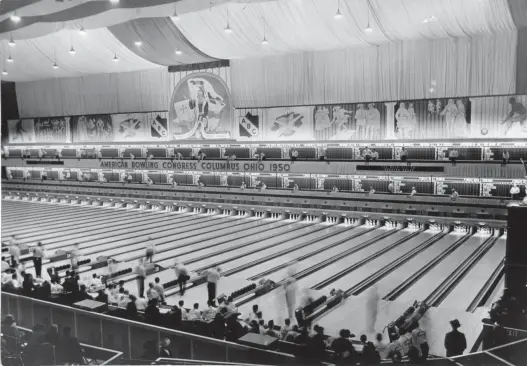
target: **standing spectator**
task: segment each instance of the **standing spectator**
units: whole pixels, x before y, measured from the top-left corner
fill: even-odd
[[[59,343],[58,352],[58,359],[64,362],[74,364],[83,364],[83,351],[79,342],[77,338],[71,336],[71,328],[67,326],[63,328],[63,334],[62,338]]]
[[[154,285],[154,284],[150,282],[149,285],[149,287],[146,293],[146,295],[149,301],[150,300],[154,299],[158,300],[159,296],[159,295],[156,290],[155,292]]]
[[[11,256],[11,264],[12,268],[18,268],[18,266],[20,262],[20,249],[19,244],[16,238],[16,236],[13,236],[9,249],[9,253]]]
[[[461,326],[460,321],[456,319],[449,322],[453,330],[445,335],[444,345],[446,350],[446,356],[450,357],[462,355],[464,351],[467,347],[465,334],[457,330]]]
[[[412,330],[411,334],[412,338],[412,344],[417,348],[418,352],[418,356],[421,361],[425,362],[428,356],[429,352],[429,346],[427,340],[426,332],[418,323],[416,328]]]
[[[42,262],[42,261],[44,254],[44,250],[41,242],[39,241],[34,249],[33,254],[33,259],[36,275],[37,278],[41,278]]]
[[[160,282],[160,278],[158,277],[155,278],[154,290],[158,293],[159,297],[159,301],[160,303],[164,303],[165,301],[164,288],[162,284]]]
[[[381,333],[376,334],[376,342],[374,343],[376,351],[377,351],[381,359],[386,359],[388,355],[388,348],[387,344],[383,342],[383,337]]]
[[[144,291],[146,275],[146,270],[143,261],[143,259],[139,259],[138,265],[137,266],[135,270],[136,272],[137,278],[136,276],[139,297],[143,297],[144,295]]]
[[[126,318],[130,320],[137,320],[138,318],[138,313],[137,315],[138,310],[136,304],[136,300],[138,299],[134,296],[130,294],[129,299],[129,300],[126,305]]]
[[[324,328],[318,325],[314,326],[315,335],[312,336],[309,342],[309,350],[311,354],[315,360],[320,360],[324,359],[325,355],[326,344],[325,341]]]
[[[148,303],[143,294],[143,296],[138,297],[135,302],[136,303],[136,307],[138,311],[145,311],[146,308],[148,304]]]
[[[179,262],[179,260],[176,260],[174,267],[174,269],[179,287],[180,291],[180,295],[183,296],[185,291],[186,282],[190,279],[190,277],[186,268],[183,263]]]
[[[208,301],[213,301],[216,297],[217,288],[217,284],[220,279],[221,275],[221,269],[222,268],[218,267],[215,269],[213,268],[206,271],[205,274],[207,277],[207,279]]]
[[[507,150],[503,150],[502,155],[502,162],[501,166],[504,167],[506,167],[509,161],[510,157],[510,155],[508,151]]]
[[[377,161],[379,158],[379,154],[376,150],[372,150],[371,159],[373,161]]]

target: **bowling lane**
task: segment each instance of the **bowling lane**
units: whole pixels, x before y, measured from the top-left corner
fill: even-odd
[[[98,233],[104,232],[103,228],[114,227],[121,225],[130,224],[133,222],[138,223],[145,220],[146,216],[159,217],[161,213],[145,212],[141,218],[138,214],[118,215],[102,212],[98,216],[91,219],[87,219],[83,220],[84,225],[79,227],[79,222],[66,222],[54,224],[48,224],[47,227],[42,227],[32,233],[22,234],[17,237],[20,243],[28,244],[30,243],[35,244],[36,241],[40,241],[44,244],[55,242],[67,236],[69,240],[74,236],[79,237],[95,228]]]
[[[257,275],[282,265],[291,261],[296,261],[300,257],[321,249],[337,241],[358,233],[366,231],[368,229],[365,225],[360,227],[356,227],[329,238],[324,238],[312,244],[281,256],[251,267],[232,275],[232,277],[251,279],[256,276],[255,280],[261,279]],[[222,266],[226,270],[239,266],[243,264],[260,258],[265,253],[255,253],[255,255],[245,257],[241,260],[230,262]],[[324,253],[328,255],[331,251],[331,255],[335,255],[342,251],[342,248],[349,248],[347,241],[333,248],[327,249]],[[344,228],[345,226],[338,225],[337,227]],[[324,235],[327,235],[325,231]]]
[[[403,282],[414,274],[425,265],[445,250],[457,240],[463,236],[462,234],[454,233],[449,233],[429,247],[412,258],[412,259],[396,269],[378,282],[376,284],[380,295],[384,296],[393,290]]]
[[[108,242],[108,240],[100,239],[106,244],[102,244],[93,246],[94,241],[83,244],[89,249],[83,249],[80,245],[82,259],[90,258],[93,262],[98,257],[102,255],[110,256],[117,259],[117,256],[125,253],[134,258],[138,258],[143,256],[149,237],[154,239],[148,243],[162,244],[155,247],[158,252],[170,246],[175,245],[171,242],[166,243],[171,239],[176,241],[181,234],[194,236],[203,231],[201,228],[214,216],[208,216],[202,219],[197,219],[198,222],[194,222],[190,225],[186,225],[178,228],[162,232],[158,227],[153,230],[151,234],[147,235],[143,230],[140,235],[133,233],[133,237],[122,240]],[[213,225],[207,225],[211,230],[215,230],[225,225],[233,226],[232,218],[227,217],[223,219],[214,220]],[[69,264],[70,260],[66,260],[50,263],[48,265],[59,266],[65,264]],[[33,267],[33,263],[29,263],[28,268]],[[47,264],[42,266],[44,270],[47,268]],[[167,238],[166,234],[174,234]]]
[[[305,224],[292,223],[285,225],[280,225],[280,222],[274,222],[271,227],[261,225],[255,228],[253,236],[256,240],[274,235],[283,235],[298,227],[303,229],[297,230],[303,232]],[[195,247],[185,247],[179,251],[172,251],[164,253],[159,257],[164,258],[161,262],[156,262],[161,266],[166,268],[171,267],[174,263],[175,258],[177,258],[184,263],[195,258],[201,257],[203,255],[196,252],[188,254],[181,254],[187,252],[188,252]],[[153,274],[147,277],[146,282],[153,282],[156,277],[160,278],[161,282],[167,282],[173,280],[175,275],[173,269],[166,269],[166,270]],[[221,249],[227,250],[231,247],[236,246],[248,240],[245,238],[240,238],[240,239],[229,242],[220,246],[214,247],[218,252]],[[208,240],[209,245],[214,242],[222,242],[226,239],[224,235],[219,238]],[[135,291],[134,286],[131,282],[126,282],[125,286],[131,291]],[[213,256],[208,258],[210,264],[217,262],[215,257]],[[130,276],[127,276],[125,280],[128,281],[135,278],[135,274]],[[175,289],[167,292],[167,296],[175,292]],[[192,271],[191,265],[187,265],[188,271]],[[233,233],[239,237],[240,233]],[[228,252],[232,255],[234,252]],[[280,236],[275,239],[279,240]]]
[[[271,255],[304,243],[310,240],[321,239],[328,234],[344,229],[330,226],[323,230],[315,232],[313,231],[321,229],[321,225],[312,225],[296,231],[285,232],[282,236],[266,239],[267,233],[264,233],[263,240],[242,248],[233,248],[232,251],[217,255],[214,254],[214,248],[201,252],[201,256],[209,256],[208,258],[186,265],[192,271],[209,268],[212,263],[226,261],[228,262],[221,264],[222,271],[226,271],[256,259],[260,259],[266,256]],[[244,255],[243,258],[232,260],[233,255]],[[179,259],[186,263],[187,260],[184,256]],[[277,245],[274,244],[285,240],[287,242]],[[288,230],[294,229],[292,224]],[[273,245],[270,249],[266,247]],[[258,251],[255,253],[251,252]]]
[[[275,311],[283,311],[275,307],[273,303],[275,301],[281,289],[279,288],[252,301],[241,306],[239,310],[244,314],[250,312],[253,304],[258,304],[263,309],[275,309]],[[337,255],[347,250],[355,247],[365,242],[381,235],[390,230],[385,227],[381,227],[358,237],[354,238],[349,241],[337,251]],[[294,265],[295,272],[299,272],[321,263],[321,262],[330,258],[335,255],[335,251],[329,251],[320,253],[305,260],[299,262]],[[337,272],[366,256],[363,252],[371,251],[370,247],[375,246],[376,249],[375,243],[354,253],[337,262],[323,268],[334,267],[334,272]],[[289,268],[283,268],[265,277],[277,283],[287,278],[288,274]],[[317,276],[318,280],[323,280],[328,277]],[[299,289],[307,286],[302,284]],[[315,273],[318,273],[324,269],[321,269]],[[392,233],[388,238],[393,237]],[[338,262],[342,266],[337,266]],[[312,275],[307,277],[313,277]]]
[[[420,245],[435,234],[428,232],[423,232],[376,258],[365,265],[358,268],[345,276],[323,288],[323,290],[335,288],[345,291],[354,286],[388,265],[396,259],[406,254]],[[414,231],[404,230],[409,236]],[[394,236],[394,241],[397,240]]]
[[[418,300],[423,300],[427,297],[453,272],[484,242],[488,239],[488,237],[472,236],[470,238],[451,253],[421,278],[413,285],[398,297],[396,300],[409,303]]]
[[[503,260],[505,256],[506,246],[506,238],[501,237],[494,244],[456,286],[438,307],[443,308],[451,308],[465,311],[470,305],[489,278],[493,272]]]

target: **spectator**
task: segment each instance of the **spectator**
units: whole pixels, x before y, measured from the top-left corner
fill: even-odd
[[[452,163],[452,166],[456,166],[457,162],[457,160],[459,157],[459,152],[455,149],[454,149],[449,152],[449,159]]]
[[[418,349],[418,356],[421,361],[425,362],[428,357],[429,351],[429,346],[427,342],[426,332],[421,328],[419,324],[415,324],[418,326],[411,331],[412,344]]]
[[[19,330],[13,315],[9,314],[3,319],[2,324],[1,331],[6,341],[7,348],[10,352],[15,353],[19,352],[19,345],[22,345],[19,341],[23,336]]]
[[[363,151],[362,156],[363,156],[366,163],[366,165],[368,165],[372,158],[372,152],[369,147],[366,147]]]
[[[71,336],[71,328],[67,326],[63,328],[63,335],[60,341],[58,349],[58,357],[60,360],[68,363],[81,364],[83,363],[83,351],[77,338]]]
[[[126,318],[130,320],[137,320],[138,318],[138,310],[136,304],[136,300],[138,299],[134,296],[130,294],[129,301],[126,305]]]
[[[258,318],[257,314],[258,312],[258,305],[256,304],[255,303],[252,307],[252,312],[251,312],[246,320],[249,325],[253,320],[257,320]]]
[[[289,332],[292,328],[291,327],[291,322],[289,318],[286,318],[284,322],[285,325],[281,328],[280,333],[280,338],[284,341],[286,337]],[[253,308],[254,310],[254,307]]]
[[[381,359],[386,359],[388,356],[388,348],[387,344],[383,342],[383,337],[381,333],[376,334],[376,342],[374,343],[376,351],[378,352]]]
[[[379,153],[375,150],[373,150],[371,156],[372,161],[377,161],[379,158]]]
[[[32,295],[35,288],[34,286],[33,279],[31,275],[32,274],[26,274],[24,277],[24,279],[22,285],[22,291],[23,295],[27,296],[31,296]]]
[[[226,298],[224,302],[221,307],[225,308],[228,313],[233,313],[237,311],[237,309],[234,304],[232,300],[232,297],[228,296],[230,297]]]
[[[294,325],[284,338],[284,341],[290,342],[294,342],[297,336],[298,337],[300,335],[299,331],[299,327],[296,325]]]
[[[157,306],[158,300],[157,302],[157,298],[152,298],[154,299],[149,300],[148,305],[145,310],[145,322],[149,324],[156,325],[160,325],[160,312]]]
[[[168,314],[168,324],[169,328],[176,329],[180,329],[182,326],[182,309],[175,305],[174,305]]]
[[[348,330],[342,329],[339,333],[339,338],[335,339],[331,344],[331,348],[335,353],[335,361],[337,365],[342,364],[353,364],[353,362],[356,357],[354,348],[349,338],[354,336]]]
[[[189,317],[187,309],[184,308],[184,301],[182,300],[181,299],[178,303],[180,310],[181,308],[182,316],[182,320],[188,320],[188,316]]]
[[[252,333],[256,334],[260,334],[260,330],[259,326],[258,321],[254,320],[252,320],[250,324],[250,328],[249,332]]]
[[[204,321],[210,321],[214,319],[217,313],[217,311],[215,307],[214,306],[214,301],[208,301],[208,308],[204,311],[202,316]]]
[[[45,342],[54,345],[55,347],[58,346],[59,342],[59,332],[58,325],[54,324],[52,324],[49,328],[46,334],[45,338]]]
[[[412,187],[412,189],[410,195],[410,196],[414,197],[413,196],[417,195],[417,192],[415,187]]]
[[[149,285],[149,287],[146,293],[148,300],[150,300],[154,299],[158,300],[159,296],[155,289],[154,288],[154,284],[150,282]]]
[[[293,149],[291,153],[291,162],[294,163],[297,159],[299,154],[297,150],[295,149]]]
[[[388,186],[388,193],[393,194],[394,192],[394,186],[393,182],[390,182]]]
[[[403,162],[407,162],[407,158],[408,154],[405,148],[403,147],[402,146],[400,153],[400,160]]]
[[[370,196],[374,195],[376,191],[375,190],[373,187],[370,187],[370,189],[368,193]]]
[[[3,257],[2,258],[1,267],[1,271],[2,273],[6,271],[6,270],[10,268],[10,266],[8,262],[7,263],[7,258]]]
[[[164,288],[162,284],[160,283],[160,279],[161,278],[157,277],[155,279],[154,289],[157,293],[159,296],[159,301],[160,303],[164,303],[165,301]]]
[[[339,188],[338,190],[337,186],[333,186],[332,191],[332,192],[337,193],[339,192]]]
[[[52,274],[50,274],[50,279],[51,281],[55,281],[55,283],[60,284],[60,277],[58,273],[57,268],[54,267],[52,271]],[[68,274],[68,272],[65,273]]]
[[[369,341],[367,341],[367,336],[363,334],[360,336],[360,340],[363,346],[362,353],[362,364],[365,365],[369,365],[378,364],[380,361],[380,357],[373,343]]]
[[[212,337],[214,338],[223,340],[225,337],[226,329],[225,325],[225,321],[223,317],[220,313],[216,313],[212,323],[211,325],[212,333]]]
[[[86,285],[82,284],[80,287],[80,289],[77,296],[78,301],[79,301],[88,300],[86,299],[92,300],[93,298],[88,294],[87,290]]]
[[[464,334],[458,330],[461,325],[458,319],[455,319],[449,322],[452,328],[452,331],[447,333],[445,337],[444,344],[446,351],[446,356],[450,357],[462,355],[467,346],[466,342],[466,338]]]
[[[264,333],[266,335],[278,338],[278,335],[274,328],[274,322],[273,320],[269,320],[268,322],[267,329]]]
[[[146,308],[148,304],[148,302],[145,298],[144,296],[141,296],[137,298],[135,302],[136,303],[136,307],[138,311],[145,311]]]
[[[315,335],[310,338],[309,345],[309,349],[310,353],[314,358],[316,360],[322,360],[325,356],[326,343],[325,342],[324,328],[320,326],[316,325],[314,327]]]
[[[501,166],[504,167],[506,167],[509,161],[510,157],[510,155],[508,151],[507,150],[503,150],[502,155],[502,162]]]
[[[53,280],[51,280],[51,285],[50,283],[51,289],[51,294],[59,294],[63,293],[64,289],[62,285],[61,285],[57,282]]]
[[[259,319],[258,323],[259,325],[259,334],[263,334],[262,335],[266,332],[265,325],[265,321],[263,319]]]
[[[246,331],[242,325],[238,322],[236,313],[232,315],[227,318],[226,339],[226,340],[232,342],[236,341],[246,333]]]
[[[518,187],[516,183],[515,182],[512,188],[511,186],[510,192],[511,196],[511,200],[517,200],[520,192],[520,188]]]
[[[108,296],[103,289],[100,289],[96,298],[95,297],[95,301],[103,302],[104,303],[108,303]]]
[[[161,342],[159,349],[159,357],[166,358],[170,358],[172,357],[172,353],[170,349],[169,350],[170,343],[171,343],[169,338],[167,337],[165,337]]]
[[[190,310],[188,316],[188,320],[202,320],[201,313],[199,310],[199,304],[194,302],[193,309]]]
[[[452,189],[450,197],[452,201],[456,201],[459,197],[459,193],[454,189]]]

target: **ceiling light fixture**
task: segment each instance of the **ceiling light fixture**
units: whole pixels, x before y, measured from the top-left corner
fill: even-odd
[[[179,13],[178,15],[177,8],[177,4],[175,4],[174,13],[173,17],[176,22],[180,20]]]
[[[373,29],[370,24],[370,9],[368,5],[368,22],[367,26],[364,30],[364,32],[369,33],[370,33],[374,30]]]
[[[263,19],[264,24],[263,25],[263,38],[262,43],[263,45],[267,45],[268,43],[268,41],[266,37],[266,28],[265,19]]]
[[[75,55],[76,53],[76,52],[73,46],[72,46],[69,52],[71,55]]]
[[[10,18],[13,22],[17,23],[21,20],[21,16],[20,18],[16,13],[12,14]]]
[[[182,51],[178,49],[176,49],[175,54],[177,55],[181,55],[182,53]]]
[[[119,59],[115,53],[114,59],[113,57],[113,62],[118,62],[119,60]]]
[[[337,3],[337,11],[335,15],[334,14],[335,19],[339,19],[343,17],[343,15],[340,9],[340,0],[338,0]]]
[[[423,24],[424,23],[434,22],[438,20],[435,16],[430,16],[432,17],[428,17],[423,20]]]
[[[9,41],[8,44],[8,45],[12,47],[16,46],[15,40],[14,42],[12,35]]]
[[[2,75],[8,75],[8,72],[5,70],[3,70],[2,73]]]
[[[59,68],[59,67],[56,62],[55,62],[52,67],[54,68],[52,69],[56,69],[55,70]]]
[[[233,31],[231,27],[230,28],[229,12],[227,9],[227,23],[225,28],[224,29],[225,32],[228,33],[232,33]]]
[[[110,0],[110,3],[115,4],[119,3],[119,0]]]
[[[142,46],[142,42],[140,41],[136,41],[134,42],[135,46],[139,47]]]
[[[268,43],[268,41],[265,35],[262,41],[262,44],[265,45],[269,44]]]
[[[15,61],[13,59],[10,54],[7,59],[7,62],[12,63]]]
[[[86,33],[86,31],[82,25],[79,31],[81,35],[85,35]]]

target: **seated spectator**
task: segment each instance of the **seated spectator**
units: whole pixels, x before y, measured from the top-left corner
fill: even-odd
[[[184,305],[184,301],[182,300],[181,299],[178,303],[180,310],[181,308],[182,320],[188,320],[188,313],[187,309],[185,309]]]
[[[455,149],[454,149],[449,152],[449,159],[452,163],[452,166],[456,166],[457,160],[459,157],[459,152]]]
[[[57,359],[63,362],[78,364],[83,364],[83,351],[77,338],[71,336],[71,328],[67,326],[63,328],[63,334],[62,338],[59,342],[59,346],[57,350]]]
[[[78,301],[89,300],[87,299],[92,300],[93,298],[88,294],[87,290],[86,285],[82,284],[77,295],[77,297]]]
[[[451,193],[450,197],[452,201],[456,201],[459,197],[459,193],[454,189],[452,189],[452,193]]]
[[[353,362],[356,358],[356,353],[352,343],[349,338],[353,336],[348,330],[342,329],[339,333],[339,338],[336,338],[331,344],[331,348],[335,353],[335,360],[337,364],[353,364]]]
[[[137,310],[140,311],[145,311],[146,308],[148,304],[147,298],[146,300],[144,296],[139,296],[141,297],[137,298],[135,302]]]
[[[417,192],[415,187],[412,187],[412,189],[410,195],[411,196],[413,196],[417,195]]]
[[[280,339],[285,340],[285,339],[287,335],[291,330],[291,322],[289,318],[286,318],[284,322],[286,324],[281,328],[280,333]]]
[[[246,322],[250,325],[253,320],[257,320],[258,318],[257,314],[258,312],[258,305],[256,304],[255,303],[252,307],[252,312],[251,312],[246,320]]]
[[[274,326],[274,322],[273,320],[269,320],[267,326],[267,328],[264,333],[266,335],[278,338],[279,337],[277,332],[275,331]]]
[[[259,325],[259,334],[264,334],[266,331],[265,325],[265,321],[263,319],[259,319],[258,323]]]
[[[135,300],[136,301],[137,300],[135,296],[131,295],[130,294],[129,300],[126,305],[126,318],[130,320],[137,320],[138,318],[138,313]]]
[[[326,343],[325,341],[324,328],[316,324],[313,329],[314,329],[315,333],[310,339],[308,343],[309,347],[309,351],[310,355],[316,359],[314,360],[322,360],[325,356]]]
[[[408,161],[407,160],[407,156],[408,154],[404,147],[402,147],[400,153],[400,160],[404,162]]]
[[[337,186],[333,186],[332,191],[332,192],[337,193],[339,192],[339,190]]]
[[[225,320],[221,314],[220,313],[216,313],[212,323],[211,325],[212,333],[212,337],[214,338],[223,340],[225,337],[226,329],[225,324]]]
[[[295,338],[296,338],[300,335],[299,328],[297,325],[294,325],[290,331],[288,332],[284,338],[284,341],[291,342],[295,342]]]
[[[371,187],[368,193],[368,195],[372,196],[373,195],[374,195],[376,191],[375,190],[373,187]]]
[[[157,306],[158,300],[157,302],[157,298],[152,298],[154,299],[149,300],[148,305],[145,310],[145,322],[149,324],[156,325],[160,325],[161,315],[160,317],[160,312]]]
[[[298,151],[295,149],[294,148],[291,152],[291,162],[294,163],[297,159],[299,155]]]
[[[375,161],[379,159],[379,153],[375,150],[373,150],[371,156],[372,161]]]
[[[59,332],[58,325],[54,324],[52,324],[49,328],[46,334],[45,338],[45,342],[51,344],[55,346],[58,346],[60,338],[59,337]]]
[[[212,321],[215,317],[218,312],[214,305],[214,301],[213,300],[209,300],[208,303],[208,308],[204,311],[203,312],[202,317],[204,321]]]
[[[3,287],[3,290],[7,292],[18,292],[20,288],[20,285],[18,281],[18,277],[16,273],[14,273],[11,275],[11,279],[7,281]]]
[[[168,337],[164,337],[161,342],[159,349],[159,357],[166,358],[170,358],[172,357],[172,353],[170,349],[169,348],[171,342],[169,338]]]
[[[376,341],[374,344],[376,350],[381,358],[382,359],[386,359],[388,356],[388,348],[387,344],[383,342],[383,337],[381,333],[376,334]]]
[[[177,306],[175,304],[167,315],[168,321],[168,327],[174,329],[180,329],[182,325],[182,310]]]
[[[362,364],[365,365],[371,365],[378,364],[380,361],[380,357],[373,343],[369,341],[367,341],[367,336],[363,334],[362,334],[360,338],[360,340],[363,346],[362,353]]]
[[[201,312],[199,310],[199,305],[200,304],[196,303],[193,305],[193,309],[190,310],[188,314],[188,320],[202,320]]]
[[[233,313],[237,312],[237,309],[234,304],[232,300],[232,297],[228,296],[230,297],[226,298],[222,305],[221,304],[220,308],[225,308],[228,313]]]
[[[372,158],[372,152],[369,147],[367,147],[363,150],[362,155],[363,157],[366,162],[367,166]]]
[[[50,283],[51,289],[51,293],[54,294],[59,294],[63,293],[64,289],[62,285],[53,280],[51,280],[51,285]]]
[[[32,274],[25,274],[24,279],[22,285],[22,294],[26,296],[31,296],[33,293],[35,287],[34,286],[33,279],[31,275]]]
[[[237,340],[246,334],[246,330],[238,320],[236,314],[233,314],[227,318],[226,339],[228,341],[233,342]]]
[[[102,289],[100,289],[96,298],[95,297],[95,301],[103,302],[104,303],[108,303],[108,296],[106,292]]]

